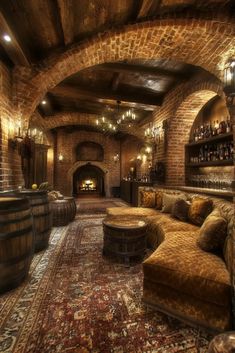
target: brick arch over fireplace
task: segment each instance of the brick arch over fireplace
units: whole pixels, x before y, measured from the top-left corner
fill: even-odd
[[[86,166],[87,165],[94,166],[98,168],[103,172],[104,178],[104,183],[105,195],[106,197],[110,197],[110,181],[108,169],[108,165],[104,162],[93,162],[88,164],[87,162],[77,161],[79,162],[74,163],[74,165],[69,169],[67,173],[68,191],[69,194],[72,195],[73,189],[73,176],[76,171],[82,167]]]
[[[235,29],[226,18],[215,21],[196,18],[179,18],[169,19],[164,19],[130,25],[118,30],[114,30],[107,33],[101,34],[81,44],[74,45],[63,53],[51,56],[32,70],[24,68],[19,68],[15,70],[15,95],[14,100],[20,112],[26,121],[28,120],[35,109],[48,90],[52,88],[67,77],[81,70],[101,63],[129,59],[158,59],[167,58],[199,66],[220,77],[224,62],[234,53],[235,41]],[[25,95],[25,92],[30,92],[30,95]]]
[[[167,149],[166,161],[167,167],[167,184],[170,185],[180,186],[185,185],[185,144],[189,142],[189,138],[192,125],[202,107],[212,98],[218,94],[222,95],[221,87],[219,86],[208,83],[204,85],[192,88],[196,91],[189,93],[188,94],[177,108],[174,116],[169,120],[169,124],[167,132],[167,142],[168,140]]]

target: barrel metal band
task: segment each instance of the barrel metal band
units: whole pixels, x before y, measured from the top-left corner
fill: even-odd
[[[18,223],[19,221],[23,221],[31,218],[32,216],[30,212],[29,214],[24,216],[25,217],[10,220],[2,221],[0,221],[0,225],[11,224]]]
[[[28,233],[32,232],[33,228],[32,224],[31,226],[28,227],[21,230],[15,231],[16,232],[6,233],[0,233],[0,241],[3,240],[5,240],[5,238],[11,238],[19,236],[28,234]]]

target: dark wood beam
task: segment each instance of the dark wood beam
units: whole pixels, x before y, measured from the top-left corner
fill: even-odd
[[[65,97],[78,99],[82,96],[90,97],[114,99],[115,100],[119,100],[123,102],[135,102],[143,104],[150,106],[160,106],[163,101],[163,95],[144,95],[137,92],[135,94],[131,93],[127,93],[113,92],[108,90],[100,89],[96,89],[85,87],[74,86],[66,84],[60,84],[51,90],[50,93],[61,96]]]
[[[63,31],[64,40],[64,44],[67,45],[73,42],[74,36],[73,25],[74,23],[73,0],[57,0],[57,4],[59,12],[61,24]]]
[[[133,2],[131,15],[129,19],[132,22],[136,21],[136,20],[138,17],[140,11],[143,5],[144,0],[136,0]]]
[[[16,36],[13,32],[9,26],[2,13],[1,11],[0,13],[0,37],[1,43],[7,53],[7,54],[12,61],[15,65],[28,66],[30,65],[29,61],[23,49]],[[7,42],[2,38],[5,34],[9,35],[11,39],[11,42]]]
[[[138,19],[143,18],[154,16],[158,15],[157,14],[157,12],[161,5],[162,1],[163,0],[143,0],[141,8],[138,14]]]
[[[106,64],[97,65],[94,70],[102,70],[114,72],[125,73],[133,73],[138,74],[155,76],[166,77],[166,76],[172,78],[179,80],[184,80],[189,78],[189,74],[180,73],[169,70],[163,68],[159,68],[150,66],[141,65],[137,65],[125,63],[104,63]]]
[[[112,91],[116,91],[118,87],[120,81],[121,75],[121,73],[115,72],[114,73],[112,81],[111,86]]]

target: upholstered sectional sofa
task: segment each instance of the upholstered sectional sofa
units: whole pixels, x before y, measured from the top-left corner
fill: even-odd
[[[232,304],[233,290],[232,286],[233,250],[233,220],[234,212],[233,203],[222,199],[209,197],[213,201],[213,212],[217,210],[227,222],[227,235],[224,245],[223,254],[219,255],[202,250],[198,245],[197,240],[199,235],[200,227],[196,225],[173,218],[171,214],[162,212],[153,208],[147,208],[141,207],[141,200],[139,196],[139,207],[116,207],[107,209],[107,215],[115,217],[144,217],[148,224],[148,244],[153,250],[150,256],[143,261],[143,301],[161,311],[197,326],[206,328],[213,331],[224,331],[232,328]],[[159,188],[139,188],[139,195],[145,191],[153,190],[176,195],[183,192],[178,190]],[[185,191],[184,194],[190,202],[196,195]],[[200,195],[200,197],[208,198],[208,196]]]

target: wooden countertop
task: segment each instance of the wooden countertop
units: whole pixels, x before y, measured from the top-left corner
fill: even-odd
[[[185,186],[177,186],[172,188],[178,189],[183,191],[187,191],[191,192],[200,193],[217,196],[220,197],[235,197],[235,192],[231,190],[221,189],[216,189],[204,188]]]

